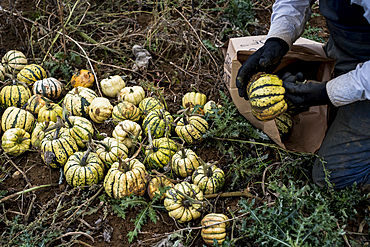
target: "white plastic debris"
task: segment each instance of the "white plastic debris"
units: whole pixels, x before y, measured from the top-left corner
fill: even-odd
[[[135,63],[132,68],[134,71],[138,71],[141,68],[148,68],[149,62],[150,59],[152,58],[151,55],[146,49],[139,45],[134,45],[132,49],[133,53],[134,54],[136,58]]]

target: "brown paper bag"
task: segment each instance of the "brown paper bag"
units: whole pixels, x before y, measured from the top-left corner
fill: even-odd
[[[312,107],[307,111],[299,114],[293,117],[293,126],[291,134],[288,140],[282,143],[279,133],[274,120],[263,122],[258,120],[252,115],[250,103],[243,98],[239,97],[236,85],[236,77],[239,69],[251,54],[263,45],[267,36],[249,36],[251,37],[234,38],[229,40],[223,47],[223,52],[225,57],[224,68],[224,80],[231,95],[233,101],[241,114],[253,125],[265,133],[277,144],[281,147],[291,151],[315,153],[318,150],[324,138],[327,127],[327,106],[318,106]],[[291,72],[292,74],[303,71],[307,79],[311,79],[319,81],[325,81],[330,80],[334,67],[334,60],[327,58],[323,48],[323,44],[303,38],[300,38],[294,43],[292,48],[283,59],[280,65],[273,73],[281,76],[286,72]]]

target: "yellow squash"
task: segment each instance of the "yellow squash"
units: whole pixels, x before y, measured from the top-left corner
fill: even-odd
[[[144,98],[139,104],[139,109],[140,111],[143,116],[147,116],[151,111],[158,109],[164,109],[164,105],[161,102],[161,101],[153,97],[146,97],[148,98]]]
[[[87,119],[82,117],[76,116],[65,116],[66,119],[65,124],[68,134],[72,137],[73,137],[79,147],[83,148],[87,145],[86,144],[89,139],[89,135],[92,137],[94,133],[94,129],[91,122]]]
[[[202,106],[206,103],[207,99],[205,94],[193,92],[189,92],[185,94],[182,99],[182,106],[185,108],[193,108],[197,105],[201,105]]]
[[[91,103],[94,99],[98,97],[96,93],[92,90],[88,88],[79,86],[80,87],[76,87],[67,93],[63,101],[65,106],[69,113],[70,111],[74,117],[75,116],[88,117],[89,115],[89,108]]]
[[[114,163],[118,161],[119,157],[123,158],[121,159],[126,159],[128,156],[128,148],[122,143],[118,142],[116,138],[107,137],[103,139],[105,140],[99,141],[95,141],[95,143],[97,143],[96,153],[103,162],[109,167]]]
[[[160,176],[161,177],[155,177],[149,181],[148,188],[147,187],[148,194],[151,199],[156,195],[160,195],[160,188],[170,187],[174,187],[174,185],[168,178]],[[163,200],[165,196],[165,193],[164,193],[160,196],[160,200]]]
[[[181,150],[174,154],[172,158],[172,170],[177,176],[185,178],[185,177],[190,176],[192,175],[194,171],[198,168],[200,164],[199,159],[195,152],[190,149],[181,148]]]
[[[198,186],[189,183],[184,181],[176,185],[168,190],[165,195],[164,204],[165,207],[168,212],[169,216],[175,218],[178,222],[183,223],[199,218],[201,216],[201,212],[203,197],[203,193]]]
[[[39,111],[38,116],[38,122],[51,122],[49,121],[57,122],[57,116],[62,117],[63,113],[63,108],[59,106],[60,105],[54,103],[50,103],[50,104],[46,102],[46,105],[42,107]]]
[[[108,171],[105,177],[103,185],[107,194],[113,198],[122,198],[131,195],[141,196],[145,195],[147,179],[146,181],[147,172],[144,165],[140,161],[136,159],[131,160],[127,159],[125,161],[115,162]]]
[[[37,122],[35,127],[31,135],[31,143],[33,147],[40,148],[41,146],[41,142],[44,137],[45,137],[46,131],[48,128],[53,126],[56,124],[53,122]]]
[[[205,243],[210,246],[213,246],[214,240],[215,238],[218,243],[221,246],[224,241],[225,241],[227,233],[227,229],[230,225],[229,219],[226,215],[222,214],[211,213],[204,216],[204,217],[201,222],[201,226],[204,227],[201,231],[201,235]],[[223,221],[228,221],[226,222]],[[215,223],[220,223],[218,224]]]
[[[10,155],[18,155],[22,154],[27,150],[29,149],[31,141],[30,140],[30,134],[23,129],[19,128],[11,128],[4,132],[3,136],[2,137],[2,148],[4,152]]]
[[[94,82],[94,75],[89,70],[83,69],[73,74],[71,79],[71,83],[72,87],[76,88],[77,87],[83,87],[87,88],[92,87],[92,86]]]
[[[112,136],[122,143],[128,148],[132,148],[131,147],[136,144],[134,143],[133,142],[136,136],[137,138],[136,142],[140,142],[142,138],[142,130],[139,124],[130,120],[126,120],[119,122],[119,123],[115,128],[113,131]]]

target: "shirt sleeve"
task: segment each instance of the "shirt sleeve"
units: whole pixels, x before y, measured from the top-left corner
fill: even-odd
[[[305,26],[307,22],[311,15],[311,9],[310,0],[276,0],[273,6],[273,12],[271,16],[271,25],[268,34],[267,38],[277,37],[286,41],[290,48],[295,41],[301,36],[304,31]]]
[[[352,103],[356,101],[370,100],[370,61],[366,61],[365,63],[361,63],[357,65],[356,69],[352,70],[347,73],[333,79],[328,82],[326,86],[327,91],[329,98],[333,104],[338,107]]]

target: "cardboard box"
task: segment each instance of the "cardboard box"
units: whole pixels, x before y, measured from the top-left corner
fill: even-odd
[[[263,45],[267,36],[249,36],[251,37],[234,38],[229,40],[223,47],[223,52],[225,57],[224,68],[224,80],[231,95],[233,101],[241,114],[253,125],[268,135],[275,143],[281,147],[292,151],[314,153],[319,149],[325,135],[327,128],[327,106],[318,106],[312,107],[307,111],[299,114],[293,117],[293,128],[289,139],[283,143],[281,139],[274,120],[263,122],[258,120],[252,115],[250,103],[243,98],[239,97],[238,90],[236,86],[236,77],[239,69],[252,53]],[[323,48],[323,44],[303,38],[299,38],[293,45],[292,49],[285,55],[280,65],[273,73],[281,76],[286,72],[296,73],[301,72],[305,73],[305,78],[320,81],[330,81],[335,62],[331,59],[327,58]]]

